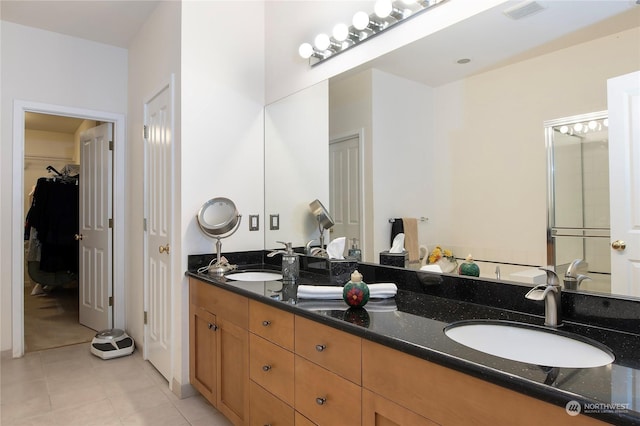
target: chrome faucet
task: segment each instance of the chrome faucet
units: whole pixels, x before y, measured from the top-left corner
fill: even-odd
[[[539,285],[530,290],[525,296],[527,299],[534,300],[544,300],[545,304],[545,326],[554,327],[558,327],[562,325],[561,308],[561,290],[560,281],[556,273],[552,270],[544,268],[539,268],[547,273],[547,283],[545,284]]]
[[[310,255],[312,250],[311,245],[314,241],[316,241],[317,240],[313,239],[307,242],[305,246],[305,254]]]
[[[582,259],[576,259],[572,261],[564,275],[564,285],[565,289],[576,290],[578,289],[582,281],[591,279],[590,277],[577,273],[577,269],[582,266],[587,266],[586,262]]]

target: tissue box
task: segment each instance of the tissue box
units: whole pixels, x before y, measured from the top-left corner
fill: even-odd
[[[380,263],[381,265],[401,267],[407,267],[408,263],[408,252],[404,251],[403,253],[391,253],[388,251],[380,252]]]
[[[528,269],[513,273],[510,274],[510,280],[524,283],[537,285],[538,284],[546,284],[546,273],[540,269],[534,268]]]

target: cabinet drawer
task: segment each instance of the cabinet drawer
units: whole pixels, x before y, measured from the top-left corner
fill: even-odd
[[[294,401],[294,354],[254,334],[250,334],[250,378],[288,404],[293,405]]]
[[[229,291],[221,289],[211,284],[206,283],[198,279],[190,278],[190,303],[217,315],[223,317],[228,321],[232,322],[245,329],[248,329],[248,299]]]
[[[373,391],[418,414],[441,424],[469,424],[480,425],[517,424],[521,425],[562,424],[601,424],[597,419],[585,416],[569,417],[565,409],[459,372],[366,340],[363,342],[362,361],[363,387]]]
[[[295,411],[295,426],[317,426],[312,422],[297,411]]]
[[[249,330],[254,333],[266,339],[291,351],[294,351],[294,315],[290,313],[250,299],[249,304]]]
[[[294,409],[280,400],[257,384],[253,380],[250,384],[250,399],[251,403],[250,410],[250,420],[249,425],[254,426],[274,425],[283,426],[292,426],[295,424]]]
[[[355,336],[296,315],[295,320],[295,353],[300,355],[357,384],[361,384],[361,339]]]
[[[438,426],[438,424],[411,411],[363,388],[362,393],[362,426],[388,426],[392,425],[423,426]]]
[[[297,355],[295,359],[295,409],[312,421],[320,425],[361,425],[361,387]]]

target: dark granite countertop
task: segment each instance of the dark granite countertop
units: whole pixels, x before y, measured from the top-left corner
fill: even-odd
[[[444,327],[456,321],[481,319],[514,321],[542,326],[543,319],[539,315],[475,303],[446,296],[428,294],[432,284],[441,279],[439,274],[416,273],[423,285],[388,279],[388,271],[376,271],[365,264],[357,264],[367,283],[394,282],[399,286],[396,298],[372,300],[363,308],[351,309],[341,300],[297,299],[297,286],[303,284],[332,285],[327,276],[303,272],[297,284],[284,284],[279,281],[244,282],[198,273],[193,268],[187,275],[228,290],[317,321],[367,339],[545,401],[564,407],[572,400],[581,403],[582,413],[613,424],[640,425],[640,335],[628,331],[565,320],[562,331],[593,339],[609,347],[616,357],[612,364],[594,368],[553,368],[514,361],[486,354],[457,343],[444,334]],[[247,265],[245,269],[278,269],[272,265]]]

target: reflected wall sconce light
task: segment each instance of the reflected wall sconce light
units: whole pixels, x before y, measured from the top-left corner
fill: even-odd
[[[327,59],[331,58],[395,26],[400,23],[448,0],[376,0],[374,7],[374,12],[370,14],[361,10],[353,15],[351,26],[341,22],[334,26],[331,35],[321,33],[316,36],[313,43],[305,42],[299,46],[298,53],[304,59],[308,59],[311,66],[316,65]]]

